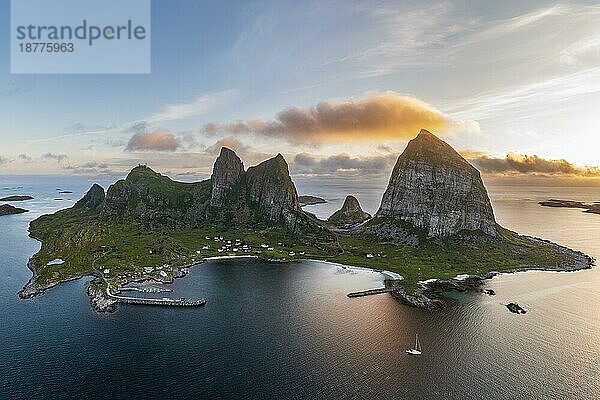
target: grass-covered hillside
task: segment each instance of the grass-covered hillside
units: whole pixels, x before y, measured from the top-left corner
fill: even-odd
[[[424,240],[416,247],[389,242],[373,237],[360,237],[344,234],[335,234],[323,241],[323,237],[291,234],[282,227],[265,227],[256,229],[233,229],[218,225],[207,225],[201,228],[149,229],[146,224],[102,220],[97,213],[81,210],[64,210],[54,215],[42,217],[32,223],[30,229],[32,235],[42,241],[42,249],[31,259],[36,271],[35,284],[44,286],[83,275],[98,275],[100,270],[110,269],[110,278],[125,277],[129,274],[143,274],[144,267],[164,265],[183,266],[207,257],[229,255],[254,255],[268,259],[287,260],[311,258],[332,261],[347,265],[387,270],[399,273],[404,276],[403,286],[409,291],[415,288],[418,281],[433,278],[448,279],[460,274],[482,274],[487,272],[536,267],[558,268],[572,261],[571,256],[555,246],[545,245],[499,227],[504,240],[498,240],[479,233],[468,233],[446,240]],[[64,260],[64,265],[46,265],[57,257]]]
[[[170,282],[179,272],[178,267],[192,264],[208,257],[219,256],[252,255],[271,260],[316,259],[397,272],[405,278],[400,284],[409,292],[417,288],[418,281],[434,278],[448,279],[460,274],[483,274],[487,272],[531,268],[564,269],[581,262],[581,256],[565,248],[524,237],[495,225],[493,236],[478,230],[462,230],[449,236],[432,237],[429,231],[394,216],[377,216],[363,223],[370,216],[362,211],[356,199],[350,196],[339,213],[344,229],[334,228],[302,210],[284,158],[280,155],[245,170],[242,162],[232,150],[223,149],[216,161],[211,179],[196,183],[176,182],[144,166],[135,167],[126,178],[110,186],[106,193],[100,186],[94,185],[86,195],[71,208],[38,218],[30,224],[30,234],[42,242],[41,250],[32,257],[30,265],[34,272],[32,280],[22,295],[28,297],[57,283],[85,275],[97,276],[96,285],[118,285],[133,280],[152,278]]]

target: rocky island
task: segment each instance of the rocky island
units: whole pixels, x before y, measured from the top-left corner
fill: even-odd
[[[309,205],[310,205],[324,204],[328,202],[324,199],[316,196],[308,195],[302,195],[298,197],[299,204],[303,207]]]
[[[540,206],[559,208],[576,208],[583,209],[583,212],[598,214],[600,214],[600,202],[596,202],[589,204],[583,202],[568,200],[552,199],[548,199],[550,200],[539,202]]]
[[[1,205],[0,206],[0,216],[18,214],[28,212],[28,210],[20,208],[15,207],[7,204],[3,204]]]
[[[280,154],[246,170],[241,159],[231,150],[223,147],[215,162],[210,180],[193,183],[176,182],[144,165],[133,168],[127,177],[111,185],[106,192],[98,185],[93,185],[85,196],[70,208],[40,217],[30,223],[30,235],[42,242],[41,250],[28,262],[34,276],[19,294],[24,298],[36,295],[61,282],[88,275],[95,277],[88,287],[94,309],[111,312],[116,305],[111,293],[117,293],[125,283],[142,280],[169,282],[185,273],[187,267],[215,256],[250,256],[273,260],[316,259],[392,272],[404,279],[386,281],[391,293],[400,300],[419,307],[432,307],[439,303],[438,295],[446,290],[477,288],[482,280],[499,273],[531,269],[570,270],[589,268],[594,261],[584,254],[553,243],[520,235],[497,225],[480,173],[447,144],[423,129],[399,157],[377,214],[372,218],[361,209],[356,198],[349,196],[341,209],[324,222],[303,211],[285,159]],[[51,263],[56,259],[63,260],[61,264]]]
[[[35,199],[31,196],[25,195],[12,195],[14,196],[3,197],[5,198],[0,198],[0,201],[13,202],[21,201],[25,201]]]
[[[328,222],[339,228],[351,228],[371,218],[371,215],[363,211],[356,197],[350,195],[347,196],[341,209],[337,211],[328,218]]]

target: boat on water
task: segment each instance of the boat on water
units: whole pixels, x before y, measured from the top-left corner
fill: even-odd
[[[416,334],[415,345],[415,347],[411,349],[406,350],[406,353],[412,355],[421,355],[422,353],[422,351],[418,336],[418,334]]]

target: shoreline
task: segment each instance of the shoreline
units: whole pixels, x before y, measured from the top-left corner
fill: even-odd
[[[510,269],[499,271],[492,271],[479,275],[463,274],[451,279],[445,279],[433,278],[418,282],[419,287],[411,295],[399,284],[403,279],[402,275],[390,271],[366,267],[346,265],[326,260],[307,258],[283,259],[269,259],[256,255],[231,255],[207,257],[189,264],[180,266],[174,266],[173,278],[167,281],[156,278],[146,278],[128,281],[122,285],[152,279],[163,284],[172,284],[175,279],[184,277],[189,273],[189,269],[211,261],[245,259],[255,259],[270,262],[287,263],[295,261],[310,261],[319,262],[339,267],[348,270],[354,270],[378,273],[396,279],[384,279],[383,283],[386,288],[397,286],[396,290],[389,292],[394,299],[404,304],[418,308],[431,310],[443,306],[444,302],[438,296],[443,293],[455,290],[463,292],[479,288],[486,280],[502,274],[508,274],[531,271],[552,272],[573,272],[592,268],[595,264],[595,259],[584,253],[547,240],[526,235],[521,235],[527,238],[548,245],[553,246],[564,253],[569,253],[575,259],[573,263],[556,267],[550,267],[536,266]],[[117,310],[117,302],[112,299],[107,298],[102,290],[98,290],[97,283],[98,277],[94,275],[84,274],[41,286],[34,284],[36,270],[31,261],[35,253],[28,261],[27,266],[32,272],[32,276],[18,294],[21,299],[29,299],[43,294],[48,290],[62,283],[80,279],[86,277],[92,278],[88,284],[86,290],[92,309],[97,312],[107,312],[111,313]],[[30,235],[34,240],[42,241]]]
[[[509,269],[500,271],[492,271],[479,275],[468,274],[458,275],[451,279],[443,279],[433,278],[418,282],[419,287],[413,294],[409,294],[400,286],[395,290],[390,293],[396,300],[404,304],[423,309],[432,310],[440,307],[444,305],[444,301],[438,297],[442,293],[449,292],[454,290],[464,292],[478,289],[485,281],[504,274],[514,274],[524,272],[554,272],[558,273],[567,272],[575,272],[594,268],[596,260],[592,257],[580,251],[571,249],[567,247],[548,240],[525,235],[523,236],[529,239],[543,243],[558,248],[561,252],[570,253],[574,258],[574,262],[569,264],[556,267],[535,266]],[[386,287],[396,286],[394,281],[385,281]]]

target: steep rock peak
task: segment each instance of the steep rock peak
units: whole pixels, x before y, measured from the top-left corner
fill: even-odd
[[[104,202],[105,198],[105,192],[103,188],[95,182],[92,186],[84,196],[84,197],[75,203],[74,208],[79,208],[96,209],[102,206]]]
[[[232,187],[239,183],[244,174],[244,168],[243,163],[234,151],[225,147],[222,147],[219,155],[214,163],[213,172],[211,176],[212,185],[211,204],[212,206],[219,207],[223,205]]]
[[[350,212],[357,211],[362,211],[362,209],[357,198],[351,195],[348,195],[345,200],[344,202],[341,210]]]
[[[338,226],[353,225],[361,223],[371,218],[371,215],[363,211],[357,198],[351,195],[348,195],[345,200],[343,205],[341,209],[337,211],[329,217],[328,221]]]
[[[259,206],[263,214],[263,216],[270,220],[279,220],[283,219],[290,222],[293,218],[293,211],[301,211],[295,186],[290,178],[288,165],[283,156],[280,154],[255,166],[248,168],[246,175],[246,181],[248,188],[248,195],[250,200]]]
[[[429,162],[433,164],[445,164],[446,167],[473,168],[453,147],[429,131],[422,129],[416,137],[409,142],[402,156],[421,160]]]
[[[376,216],[402,220],[426,231],[429,237],[440,236],[448,236],[464,230],[480,230],[491,236],[498,236],[492,207],[479,172],[448,144],[433,134],[422,129],[418,136],[410,141],[405,150],[399,157],[391,175],[389,183]]]

